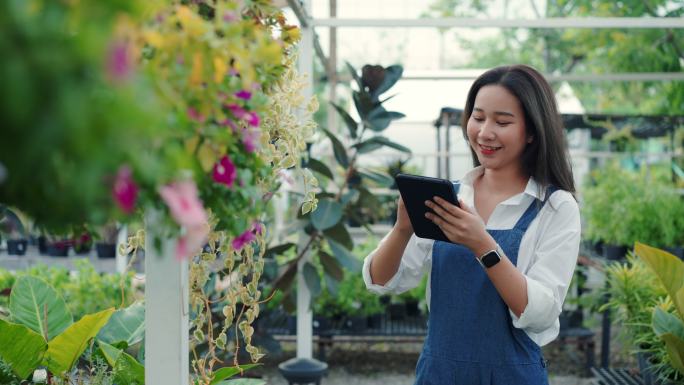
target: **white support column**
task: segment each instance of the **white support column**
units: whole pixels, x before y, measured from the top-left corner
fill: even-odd
[[[154,231],[159,227],[158,212],[148,212],[146,218],[145,265],[145,379],[147,384],[182,385],[189,385],[189,297],[188,260],[178,261],[175,257],[175,239],[161,239],[161,250],[156,250],[154,238],[159,234]]]
[[[312,336],[313,332],[312,325],[312,313],[310,307],[311,295],[304,279],[303,269],[304,263],[309,260],[309,252],[299,262],[297,276],[297,358],[312,358]],[[301,39],[299,45],[299,50],[298,69],[300,74],[308,76],[306,85],[302,90],[302,95],[307,101],[313,94],[313,66],[314,32],[310,23],[301,23]],[[312,15],[311,0],[304,0],[300,2],[305,15]],[[300,248],[304,246],[302,243],[308,241],[308,237],[304,236],[300,239]]]
[[[118,233],[117,240],[115,255],[116,255],[116,272],[122,275],[125,271],[128,263],[128,255],[120,255],[119,250],[124,249],[127,242],[128,233],[127,229],[127,225],[122,225]],[[124,247],[122,248],[122,244]]]

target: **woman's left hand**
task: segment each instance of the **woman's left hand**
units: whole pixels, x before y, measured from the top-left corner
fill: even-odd
[[[493,248],[497,244],[486,230],[485,225],[481,217],[471,208],[459,199],[460,208],[438,197],[431,199],[424,203],[437,214],[427,212],[425,216],[437,225],[451,242],[461,244],[467,247],[477,255]]]

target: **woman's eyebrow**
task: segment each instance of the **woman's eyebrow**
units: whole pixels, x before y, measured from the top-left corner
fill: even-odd
[[[513,113],[505,111],[494,111],[494,114],[497,115],[503,115],[512,117],[516,117],[515,116]],[[474,107],[473,111],[484,113],[484,110],[478,107]]]

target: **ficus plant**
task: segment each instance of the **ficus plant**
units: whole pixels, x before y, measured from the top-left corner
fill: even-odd
[[[393,87],[402,75],[403,69],[399,64],[387,67],[367,65],[362,68],[360,76],[348,62],[347,66],[357,88],[352,90],[352,99],[360,121],[355,120],[340,104],[330,102],[345,123],[339,135],[326,128],[321,129],[324,139],[331,144],[336,164],[333,168],[311,156],[305,165],[319,178],[323,178],[325,183],[321,183],[320,191],[316,193],[317,202],[305,201],[301,206],[298,216],[291,227],[303,231],[307,238],[297,246],[293,243],[282,244],[269,249],[281,253],[285,250],[296,247],[295,256],[281,266],[273,287],[283,292],[283,304],[290,311],[293,307],[293,282],[296,274],[298,261],[310,252],[314,259],[306,263],[303,270],[304,278],[314,298],[322,291],[322,279],[332,293],[336,292],[336,283],[342,279],[345,270],[356,273],[360,270],[360,261],[352,253],[354,244],[347,227],[351,221],[366,227],[382,204],[370,190],[372,185],[386,187],[392,186],[393,180],[387,173],[373,170],[360,163],[361,157],[382,148],[390,148],[406,153],[411,153],[408,148],[392,141],[382,134],[392,121],[402,118],[405,114],[385,109],[384,104],[391,96],[381,100],[381,96]],[[317,265],[322,266],[323,275],[318,273]]]

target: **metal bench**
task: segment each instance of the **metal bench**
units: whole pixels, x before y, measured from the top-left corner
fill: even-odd
[[[591,370],[595,378],[593,379],[592,384],[595,385],[645,385],[640,375],[631,372],[627,369],[603,368],[592,368]]]

